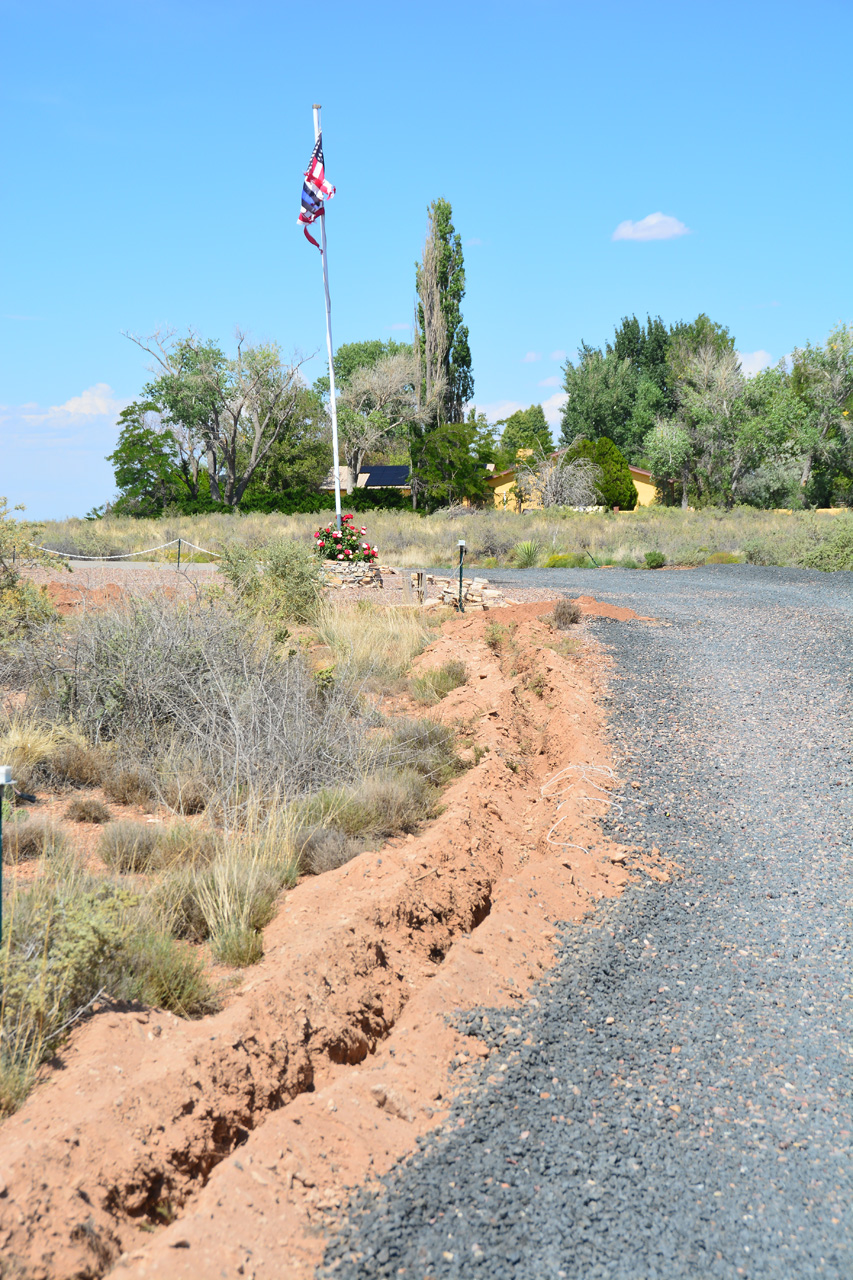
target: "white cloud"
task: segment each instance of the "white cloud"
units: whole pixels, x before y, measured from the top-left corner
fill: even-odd
[[[478,414],[484,413],[488,422],[493,423],[507,418],[517,411],[528,408],[530,406],[511,400],[504,400],[484,404],[478,403],[474,406]]]
[[[752,376],[756,374],[773,363],[770,353],[764,350],[760,349],[753,352],[737,352],[743,372],[748,376]]]
[[[386,328],[391,331],[408,331],[411,327],[411,323],[397,323],[386,326]]]
[[[558,376],[554,375],[542,380],[537,384],[541,387],[555,387],[560,386],[561,381]]]
[[[558,349],[551,352],[548,358],[553,361],[562,361],[566,359],[567,353],[563,349]]]
[[[690,229],[676,218],[658,211],[636,222],[629,220],[622,221],[613,232],[612,240],[646,241],[671,239],[690,233]]]
[[[464,243],[465,247],[474,246],[481,246],[483,243],[482,239],[475,237],[467,239]]]
[[[531,363],[536,362],[542,359],[541,353],[532,351],[528,351],[523,358],[523,363]]]
[[[47,407],[31,402],[14,406],[0,406],[0,430],[3,440],[3,490],[11,503],[24,502],[31,520],[62,518],[70,514],[81,515],[94,506],[102,503],[114,493],[115,485],[112,469],[105,459],[115,446],[117,436],[116,421],[119,412],[129,401],[119,398],[107,383],[99,383],[70,398],[62,404]]]
[[[565,392],[558,392],[545,400],[542,405],[546,420],[551,427],[559,425],[561,421],[561,412],[567,400],[567,396]]]

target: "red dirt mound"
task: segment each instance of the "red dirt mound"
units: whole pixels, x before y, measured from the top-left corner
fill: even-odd
[[[465,1065],[489,1051],[446,1025],[448,1010],[523,1001],[554,955],[554,921],[580,918],[599,898],[618,894],[640,859],[603,839],[597,821],[615,785],[596,692],[608,668],[592,640],[573,658],[549,648],[562,641],[542,616],[551,606],[533,604],[451,619],[417,665],[439,666],[453,658],[466,662],[468,680],[436,707],[435,716],[462,727],[478,761],[446,790],[444,814],[419,835],[393,841],[289,892],[265,936],[265,955],[219,1014],[191,1024],[159,1012],[104,1009],[81,1028],[23,1108],[3,1125],[0,1176],[0,1248],[10,1275],[46,1280],[101,1276],[118,1263],[124,1276],[218,1280],[223,1274],[308,1280],[323,1252],[323,1237],[351,1189],[413,1150],[417,1136],[446,1117],[449,1093],[465,1079]],[[654,857],[642,859],[648,874],[666,874]],[[498,641],[487,629],[497,617],[505,629]]]

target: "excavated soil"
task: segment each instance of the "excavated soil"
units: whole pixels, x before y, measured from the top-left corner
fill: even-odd
[[[615,896],[638,870],[662,879],[668,870],[656,850],[644,855],[605,841],[596,820],[614,787],[600,697],[609,676],[606,660],[580,627],[573,654],[562,653],[564,634],[551,630],[548,604],[532,603],[451,619],[416,665],[427,667],[462,658],[469,680],[434,709],[435,716],[473,731],[480,761],[446,790],[444,813],[419,835],[393,841],[287,893],[265,936],[265,954],[219,1014],[191,1023],[154,1010],[106,1008],[80,1027],[20,1112],[3,1124],[0,1172],[0,1274],[37,1280],[68,1280],[116,1273],[136,1279],[248,1277],[307,1280],[323,1253],[324,1235],[351,1189],[380,1174],[414,1149],[417,1137],[446,1118],[450,1096],[465,1076],[465,1064],[489,1051],[448,1024],[452,1010],[522,1001],[554,957],[554,922],[581,918],[599,898]],[[485,641],[494,617],[508,630],[495,651]],[[597,603],[581,598],[584,613]]]

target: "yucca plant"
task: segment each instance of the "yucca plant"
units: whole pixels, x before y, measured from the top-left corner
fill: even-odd
[[[517,543],[513,551],[513,557],[515,564],[518,568],[533,568],[537,565],[542,549],[541,543],[535,539],[529,539]]]

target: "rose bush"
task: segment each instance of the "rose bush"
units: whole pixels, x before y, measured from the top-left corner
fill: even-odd
[[[378,549],[367,541],[365,527],[357,528],[353,525],[354,514],[342,515],[342,526],[340,531],[332,526],[322,527],[314,533],[315,545],[321,558],[338,561],[351,562],[372,562],[378,558]]]

